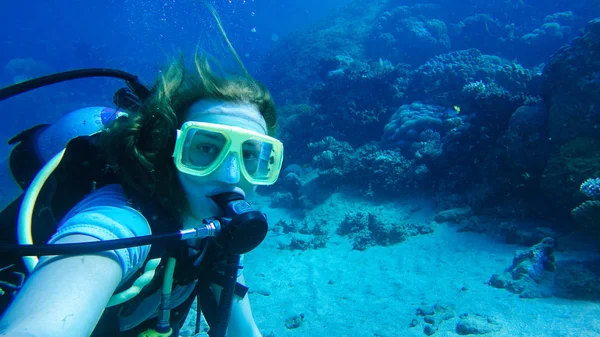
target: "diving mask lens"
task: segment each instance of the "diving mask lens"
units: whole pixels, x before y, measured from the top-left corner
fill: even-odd
[[[181,160],[183,165],[189,169],[195,171],[200,175],[204,175],[209,173],[215,169],[213,166],[217,165],[223,154],[228,141],[223,134],[216,132],[194,128],[189,130],[186,136],[182,150]]]
[[[232,152],[236,155],[238,163],[243,163],[239,168],[250,183],[262,185],[273,184],[277,179],[281,168],[283,156],[283,147],[280,141],[274,138],[252,131],[236,127],[216,124],[197,122],[186,122],[179,132],[174,154],[176,167],[182,172],[198,176],[205,176],[215,171]]]
[[[277,169],[276,166],[276,155],[273,144],[263,141],[256,140],[250,139],[252,140],[246,140],[242,145],[242,149],[244,168],[247,174],[255,181],[262,181],[269,180],[270,173]]]

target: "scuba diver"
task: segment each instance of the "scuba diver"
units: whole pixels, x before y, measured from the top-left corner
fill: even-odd
[[[283,162],[283,144],[274,137],[276,126],[276,108],[268,90],[248,74],[213,12],[228,46],[244,73],[238,76],[221,76],[211,70],[207,56],[197,53],[193,69],[186,69],[182,60],[171,63],[149,90],[132,75],[107,69],[90,69],[56,74],[25,82],[0,90],[0,100],[45,85],[81,77],[110,76],[125,79],[130,88],[119,89],[114,97],[117,108],[93,107],[76,110],[52,125],[39,125],[16,136],[9,143],[16,144],[5,164],[9,172],[0,172],[2,240],[0,247],[0,285],[3,289],[0,324],[0,336],[125,336],[144,337],[177,336],[195,299],[198,306],[197,322],[203,314],[209,326],[208,336],[262,336],[253,319],[242,272],[242,256],[262,243],[268,231],[266,216],[252,207],[245,199],[260,185],[271,185],[277,180]],[[7,232],[6,224],[10,224],[12,231]]]

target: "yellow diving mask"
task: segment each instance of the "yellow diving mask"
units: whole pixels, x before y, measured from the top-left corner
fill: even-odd
[[[277,139],[257,132],[234,126],[192,121],[183,123],[181,129],[177,130],[177,138],[173,155],[176,167],[180,172],[196,176],[206,176],[216,171],[226,158],[233,154],[237,157],[237,161],[242,174],[248,182],[257,185],[269,185],[275,183],[281,170],[283,158],[283,144]]]

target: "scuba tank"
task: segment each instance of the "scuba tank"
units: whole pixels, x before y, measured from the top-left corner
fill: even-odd
[[[31,181],[31,176],[68,145],[69,141],[80,136],[90,136],[99,132],[111,122],[117,118],[126,115],[126,113],[107,107],[86,107],[69,113],[50,125],[40,125],[24,131],[8,141],[9,145],[15,145],[11,150],[9,155],[0,162],[0,208],[0,212],[21,196]]]
[[[70,140],[80,136],[87,136],[92,135],[100,131],[113,120],[124,114],[117,109],[101,107],[88,107],[71,112],[53,124],[38,125],[22,132],[9,140],[8,145],[15,145],[8,156],[0,161],[0,212],[20,197],[37,171],[64,148]],[[117,107],[126,108],[133,107],[149,96],[150,90],[141,83],[137,76],[118,70],[98,68],[68,71],[45,76],[26,81],[0,89],[0,101],[42,87],[58,83],[77,79],[93,77],[109,77],[121,79],[126,81],[128,88],[119,89],[112,98]]]

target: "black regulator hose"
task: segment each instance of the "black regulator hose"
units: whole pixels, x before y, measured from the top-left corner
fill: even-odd
[[[38,88],[58,83],[77,79],[95,77],[110,77],[124,80],[139,98],[144,99],[149,96],[150,90],[139,81],[138,76],[119,70],[103,68],[92,68],[88,69],[81,69],[57,73],[29,80],[0,89],[0,101]]]
[[[87,254],[118,249],[157,244],[163,244],[167,242],[174,242],[182,240],[181,234],[177,232],[175,233],[151,235],[130,238],[109,240],[94,242],[71,243],[65,244],[33,244],[29,245],[9,244],[0,244],[0,254],[4,256],[8,255],[27,256],[66,255],[74,255]]]
[[[210,328],[208,333],[209,337],[225,337],[230,318],[233,299],[239,266],[240,259],[240,255],[235,254],[227,255],[225,274],[226,281],[220,295],[219,304],[217,312],[217,322],[216,326]]]
[[[237,278],[240,260],[240,255],[249,252],[258,246],[264,239],[268,230],[268,224],[265,215],[253,209],[251,205],[246,201],[243,195],[236,193],[223,193],[218,195],[212,196],[213,201],[224,211],[224,217],[230,219],[227,226],[224,226],[220,236],[216,240],[217,244],[222,247],[226,255],[226,264],[224,273],[225,279],[223,283],[216,318],[216,324],[211,325],[208,333],[209,337],[225,337],[230,318],[233,299],[237,282]]]

